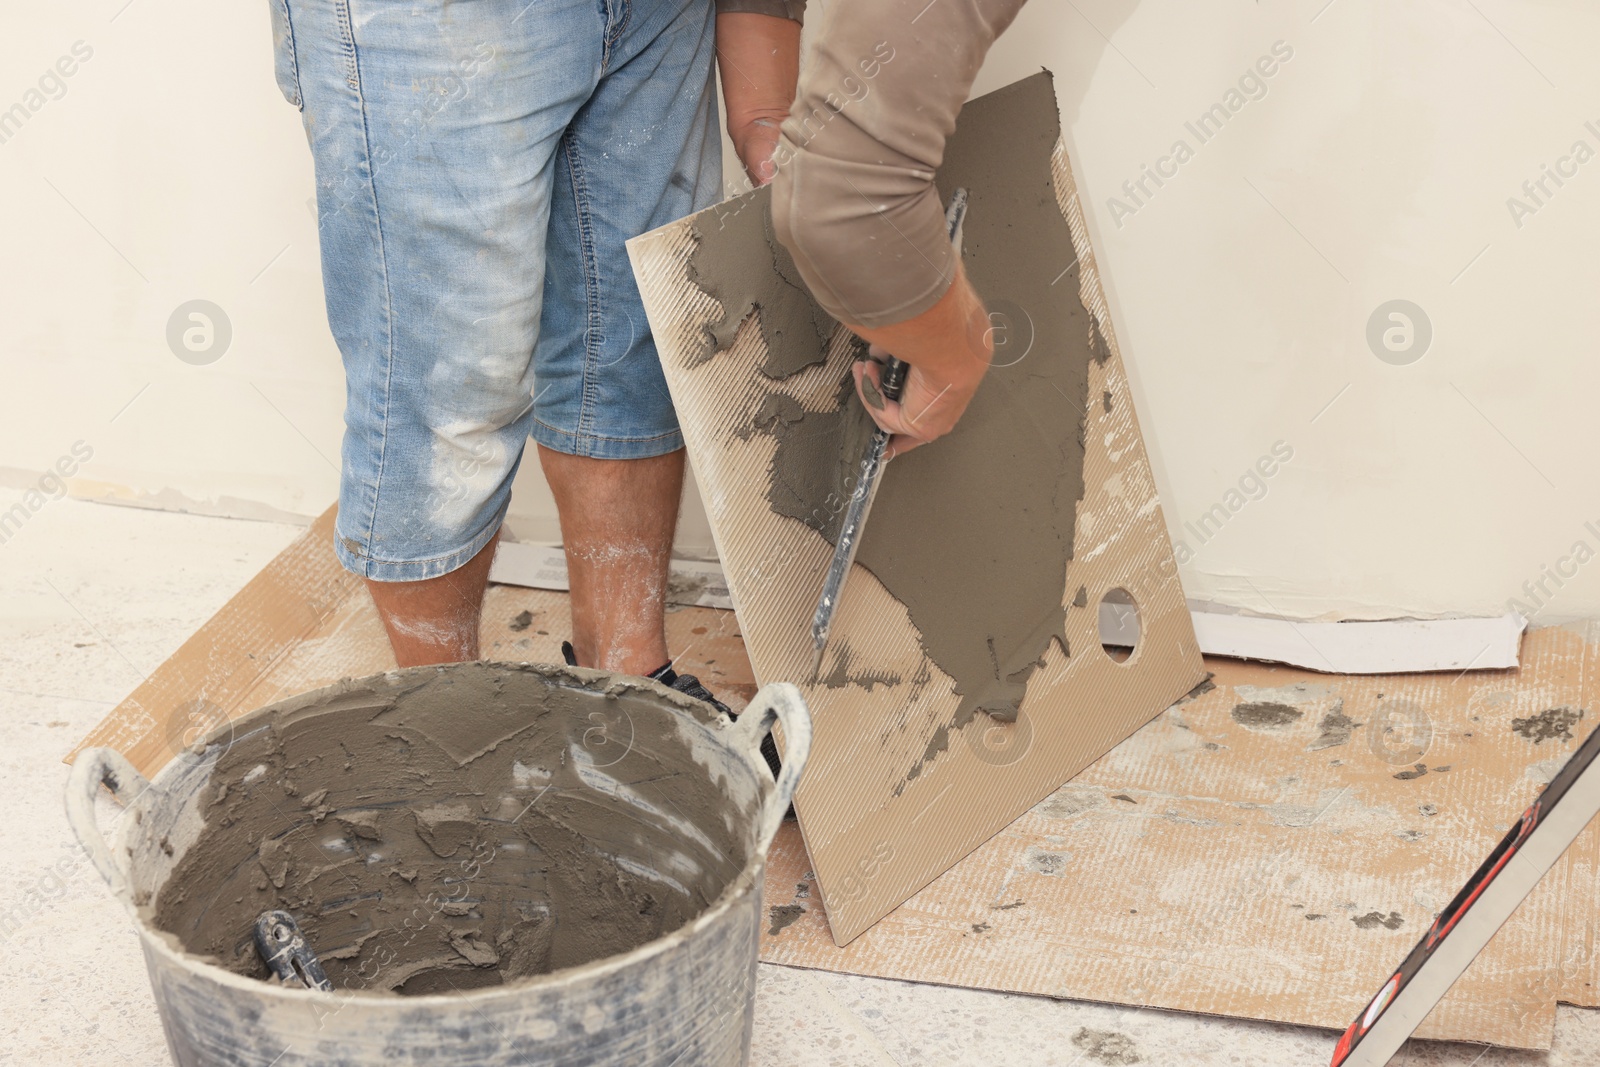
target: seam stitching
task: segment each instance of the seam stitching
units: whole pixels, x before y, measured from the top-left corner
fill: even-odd
[[[344,59],[347,86],[359,92],[360,88],[352,23],[349,11],[349,0],[336,0],[336,15],[341,38],[341,48]],[[363,104],[363,117],[365,125],[364,102]]]
[[[582,391],[583,399],[577,424],[579,433],[589,436],[594,420],[594,408],[598,398],[598,386],[593,374],[599,354],[595,338],[602,333],[599,310],[601,296],[598,263],[595,255],[591,216],[584,168],[570,131],[563,137],[562,152],[573,188],[573,195],[586,300],[586,325],[583,337],[584,358]]]
[[[372,223],[377,234],[378,261],[383,288],[383,350],[385,363],[380,416],[381,427],[377,471],[373,479],[363,556],[370,561],[377,562],[370,554],[375,534],[382,480],[386,465],[389,431],[388,418],[395,358],[394,345],[393,298],[387,262],[387,255],[372,159],[370,125],[360,82],[353,36],[349,35],[348,0],[338,0],[337,6],[350,70],[356,75],[349,79],[361,123],[363,162],[366,172],[366,182],[372,207]]]

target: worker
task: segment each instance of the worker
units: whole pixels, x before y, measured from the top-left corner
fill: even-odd
[[[873,345],[911,365],[902,401],[884,404],[870,364],[855,369],[874,417],[902,451],[948,433],[976,390],[991,357],[987,316],[947,241],[932,176],[985,51],[1021,4],[1011,0],[857,0],[832,10],[796,100],[803,0],[477,0],[441,6],[395,5],[353,13],[346,0],[272,0],[279,88],[301,111],[314,162],[327,311],[348,377],[336,550],[343,565],[365,579],[400,666],[476,659],[482,601],[513,478],[530,434],[558,509],[571,591],[570,663],[652,677],[722,708],[700,683],[673,671],[664,636],[665,591],[684,469],[683,443],[623,243],[717,200],[721,174],[712,56],[721,70],[730,140],[753,182],[774,181],[774,226],[821,305]]]
[[[326,306],[348,379],[335,551],[345,567],[364,578],[400,666],[476,659],[482,601],[512,482],[530,434],[557,505],[571,588],[570,663],[654,678],[713,703],[712,693],[671,668],[664,632],[666,581],[684,474],[683,442],[623,242],[718,201],[723,189],[713,58],[721,61],[729,137],[754,180],[768,180],[779,127],[795,94],[802,3],[764,0],[466,0],[451,4],[351,4],[346,0],[271,0],[279,89],[300,109],[314,162]]]

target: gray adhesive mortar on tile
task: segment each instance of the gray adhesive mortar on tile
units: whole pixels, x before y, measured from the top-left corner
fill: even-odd
[[[907,777],[913,778],[980,709],[1002,721],[1015,720],[1027,681],[1054,639],[1067,651],[1063,599],[1066,566],[1072,555],[1076,508],[1083,494],[1083,427],[1089,361],[1109,352],[1078,296],[1078,272],[1069,228],[1057,204],[1052,179],[1052,156],[1060,131],[1051,77],[1045,72],[971,102],[963,111],[936,179],[942,200],[960,186],[970,190],[962,256],[968,276],[987,304],[1017,308],[1031,324],[1032,343],[1023,354],[1007,353],[993,366],[956,431],[933,444],[898,457],[886,469],[857,558],[907,610],[929,658],[953,678],[961,700],[952,722],[939,730]],[[777,438],[768,497],[775,512],[805,523],[832,541],[872,424],[849,378],[844,378],[828,411],[807,411],[791,400],[763,404],[753,426],[729,427],[741,438],[760,431]],[[762,189],[714,236],[704,231],[690,261],[690,279],[732,311],[713,334],[725,347],[750,307],[757,307],[770,352],[762,372],[776,379],[816,362],[812,338],[791,324],[807,321],[787,302],[771,328],[763,300],[793,298],[770,238],[769,191]],[[771,347],[775,339],[792,353],[780,357]]]
[[[731,201],[695,227],[696,251],[688,266],[691,281],[722,304],[723,317],[706,328],[701,350],[694,362],[701,363],[732,345],[741,324],[756,313],[768,352],[762,372],[773,379],[785,378],[811,365],[823,363],[837,323],[811,299],[788,252],[775,238],[770,214],[770,189],[762,188]]]

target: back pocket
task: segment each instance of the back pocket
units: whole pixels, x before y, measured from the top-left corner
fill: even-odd
[[[268,0],[271,18],[275,56],[275,75],[278,86],[286,100],[295,107],[303,110],[294,37],[287,0]]]

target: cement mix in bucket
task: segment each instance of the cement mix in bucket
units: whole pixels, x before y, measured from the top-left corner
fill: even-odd
[[[251,942],[252,922],[264,911],[281,907],[295,916],[337,989],[389,990],[404,994],[445,993],[499,984],[621,953],[678,929],[708,907],[745,866],[744,831],[734,824],[717,786],[659,705],[671,698],[652,688],[613,687],[604,693],[556,683],[506,692],[496,672],[471,667],[433,675],[398,693],[357,687],[307,709],[270,715],[227,743],[200,803],[206,826],[156,896],[153,921],[188,949],[244,976],[269,977]],[[672,703],[703,719],[712,712],[686,699]]]

